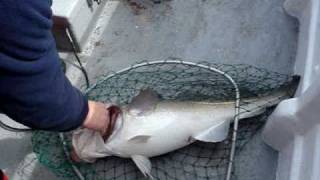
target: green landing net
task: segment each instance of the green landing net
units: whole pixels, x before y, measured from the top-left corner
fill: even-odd
[[[224,64],[192,63],[176,60],[170,61],[143,62],[125,69],[116,73],[107,74],[101,78],[85,92],[89,99],[108,103],[112,102],[121,105],[128,103],[142,89],[150,88],[157,92],[164,100],[168,99],[172,100],[185,101],[189,100],[198,101],[209,101],[236,100],[235,86],[222,74],[215,71],[209,68],[215,68],[228,75],[234,80],[238,87],[242,99],[268,93],[287,83],[292,79],[288,76],[243,64],[232,65]],[[229,136],[227,140],[219,143],[210,143],[196,142],[186,147],[164,155],[157,157],[151,159],[153,167],[152,174],[155,179],[166,180],[221,180],[226,178],[232,142],[232,130],[233,124],[231,124]],[[33,149],[36,154],[39,161],[48,168],[60,179],[79,179],[64,152],[64,148],[58,133],[39,131],[33,133],[32,139]],[[108,157],[100,160],[93,164],[80,163],[75,165],[82,175],[87,180],[107,180],[111,179],[128,180],[145,179],[130,159],[125,159],[114,157]],[[272,109],[269,109],[264,113],[256,117],[240,121],[235,148],[235,157],[241,151],[254,135],[256,135],[264,124]],[[66,148],[70,151],[71,143],[71,133],[65,133],[66,143]],[[232,179],[238,177],[238,175],[233,167],[232,175]]]

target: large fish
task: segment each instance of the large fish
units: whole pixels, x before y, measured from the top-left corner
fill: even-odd
[[[73,147],[78,157],[82,160],[88,162],[93,162],[98,158],[109,156],[116,156],[126,158],[131,158],[144,175],[151,177],[151,163],[148,158],[164,154],[188,145],[195,141],[214,142],[224,141],[227,137],[230,124],[234,118],[235,114],[235,101],[225,102],[191,102],[161,101],[153,91],[148,89],[142,91],[134,98],[130,104],[120,107],[121,112],[117,118],[114,129],[110,137],[106,140],[97,132],[87,129],[79,129],[73,133]],[[288,98],[295,90],[297,82],[294,82],[289,85],[281,88],[277,91],[268,96],[264,96],[241,101],[245,104],[241,106],[239,118],[242,119],[255,116],[265,111],[266,108],[277,104],[282,100]]]

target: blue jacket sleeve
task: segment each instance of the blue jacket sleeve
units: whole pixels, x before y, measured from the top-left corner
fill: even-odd
[[[51,0],[5,0],[0,2],[0,110],[16,121],[33,128],[54,131],[66,131],[74,129],[81,126],[88,112],[88,105],[87,100],[80,91],[73,87],[65,76],[61,69],[58,55],[56,49],[54,39],[51,32],[52,23]]]

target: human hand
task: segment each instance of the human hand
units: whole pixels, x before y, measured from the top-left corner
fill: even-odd
[[[88,101],[89,111],[85,120],[83,124],[84,127],[90,129],[100,132],[104,139],[105,140],[110,136],[114,128],[117,117],[120,112],[120,108],[113,106],[108,107],[104,104],[99,102],[92,101]]]
[[[119,107],[112,105],[113,106],[103,104],[103,103],[92,101],[88,101],[89,111],[85,120],[83,124],[83,127],[100,132],[104,141],[106,141],[112,133],[116,122],[117,118],[121,111]],[[74,162],[81,162],[81,160],[74,149],[73,148],[70,154],[71,158]]]

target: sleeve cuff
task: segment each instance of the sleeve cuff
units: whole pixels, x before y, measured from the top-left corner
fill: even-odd
[[[79,118],[73,122],[68,122],[68,126],[70,126],[66,129],[60,130],[61,132],[65,132],[74,130],[82,126],[87,116],[89,110],[88,103],[88,99],[83,95],[83,104],[81,112],[79,115]],[[78,93],[81,95],[82,95],[80,92]]]

